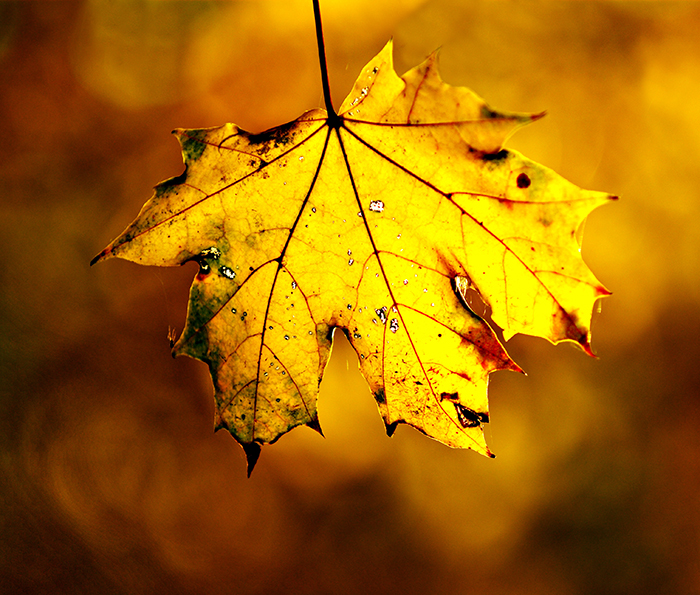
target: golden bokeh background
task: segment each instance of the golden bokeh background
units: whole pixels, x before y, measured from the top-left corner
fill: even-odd
[[[0,426],[0,591],[15,594],[353,594],[357,593],[624,594],[690,594],[700,592],[700,4],[693,2],[505,2],[473,0],[326,0],[322,2],[333,99],[338,106],[361,68],[393,35],[396,69],[403,73],[440,45],[443,79],[472,88],[497,109],[548,112],[548,117],[515,134],[508,144],[581,186],[620,195],[621,201],[597,210],[588,218],[583,253],[594,272],[614,293],[595,320],[593,342],[600,359],[529,337],[513,338],[508,349],[529,376],[501,372],[492,376],[488,440],[496,460],[444,447],[403,426],[389,439],[347,343],[338,342],[324,380],[319,407],[326,439],[303,427],[264,450],[252,478],[246,479],[243,451],[225,432],[213,433],[213,392],[205,365],[169,356],[168,331],[183,327],[188,287],[197,267],[154,269],[114,260],[89,268],[88,261],[133,219],[155,183],[183,171],[178,146],[168,131],[234,122],[253,132],[272,127],[322,104],[310,0],[216,2],[87,0],[83,2],[0,2]]]

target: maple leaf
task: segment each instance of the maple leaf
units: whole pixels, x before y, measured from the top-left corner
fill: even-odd
[[[576,232],[589,211],[615,197],[581,189],[514,151],[502,148],[507,137],[517,128],[542,116],[494,111],[469,89],[449,86],[438,75],[436,53],[400,78],[393,69],[391,41],[364,69],[339,111],[315,109],[287,124],[255,135],[230,124],[215,128],[174,131],[182,147],[186,172],[159,184],[135,221],[92,262],[114,256],[146,265],[171,266],[196,261],[200,267],[191,287],[186,325],[172,352],[208,363],[215,387],[216,428],[226,428],[246,450],[250,474],[263,444],[271,443],[296,426],[306,425],[320,431],[316,405],[320,382],[330,355],[334,330],[343,330],[359,357],[359,366],[374,395],[389,435],[402,422],[451,447],[470,448],[490,456],[481,425],[488,422],[487,377],[496,370],[518,370],[489,324],[467,306],[466,293],[477,293],[506,340],[517,332],[543,337],[554,343],[572,340],[590,354],[590,318],[595,300],[608,294],[582,261]]]

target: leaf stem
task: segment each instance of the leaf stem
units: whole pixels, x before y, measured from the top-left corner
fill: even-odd
[[[317,43],[322,80],[322,85],[326,110],[328,114],[329,123],[332,127],[336,126],[339,119],[332,104],[328,74],[322,25],[319,2],[319,0],[313,0],[313,5]]]

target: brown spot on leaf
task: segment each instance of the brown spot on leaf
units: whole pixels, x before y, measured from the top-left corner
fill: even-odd
[[[519,174],[516,181],[518,188],[524,189],[529,187],[531,185],[531,181],[528,175],[524,173],[520,173],[522,174]]]
[[[489,417],[487,413],[483,412],[477,412],[458,403],[454,403],[459,421],[463,428],[479,427],[481,423],[489,423]]]

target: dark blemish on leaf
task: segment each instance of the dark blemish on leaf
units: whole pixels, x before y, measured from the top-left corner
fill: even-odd
[[[389,424],[385,424],[385,427],[386,433],[388,437],[392,437],[399,423],[399,421],[395,421],[395,422]]]
[[[445,399],[450,401],[454,401],[458,400],[459,397],[458,392],[449,393],[447,392],[442,392],[440,395],[441,400]]]
[[[245,420],[246,419],[246,415],[245,414],[241,414],[241,420]]]
[[[522,173],[520,174],[519,174],[516,181],[517,183],[518,188],[524,189],[529,187],[531,183],[530,177],[525,174],[526,173]]]
[[[385,392],[384,388],[379,388],[374,394],[375,399],[378,403],[382,404],[386,402]]]
[[[185,162],[199,159],[207,146],[203,139],[206,137],[207,131],[203,129],[198,130],[187,130],[180,138],[181,146]]]
[[[487,413],[477,412],[458,403],[454,403],[458,418],[459,421],[463,428],[471,428],[480,426],[481,423],[489,423],[489,418]]]
[[[504,149],[495,153],[484,153],[480,156],[484,161],[495,162],[501,161],[507,158],[509,154],[508,150]]]
[[[481,117],[484,119],[492,119],[497,118],[501,115],[499,113],[493,110],[486,105],[481,106]]]
[[[415,384],[418,385],[422,386],[423,384],[423,383],[419,381],[415,381]]]
[[[189,259],[189,261],[195,261],[199,266],[198,276],[203,277],[211,272],[211,268],[208,260],[212,259],[216,260],[220,257],[221,253],[219,249],[215,247],[211,247],[204,250],[199,254]]]
[[[246,133],[251,144],[265,143],[270,141],[274,142],[275,147],[282,145],[288,145],[292,140],[293,134],[292,136],[291,132],[297,123],[293,121],[257,134]]]

